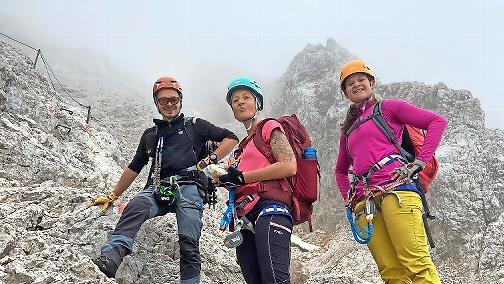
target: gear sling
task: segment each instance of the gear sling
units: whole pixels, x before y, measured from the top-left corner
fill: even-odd
[[[388,139],[398,150],[401,156],[395,155],[390,155],[384,158],[373,166],[367,173],[357,176],[352,172],[350,172],[353,179],[349,193],[349,203],[355,193],[355,188],[358,182],[361,181],[367,184],[372,173],[378,170],[393,159],[397,159],[404,163],[413,162],[416,156],[420,151],[424,141],[425,131],[405,124],[402,139],[402,144],[398,143],[397,138],[384,118],[382,112],[382,100],[375,104],[371,115],[356,123],[345,133],[347,141],[350,133],[366,121],[372,119],[377,126]],[[437,218],[430,214],[430,210],[425,195],[436,176],[438,171],[439,163],[437,158],[434,154],[432,159],[426,163],[425,167],[413,180],[418,190],[413,190],[420,195],[422,201],[423,209],[422,219],[429,243],[431,248],[435,247],[431,232],[427,221]],[[358,229],[353,221],[350,210],[350,206],[347,206],[347,217],[349,218],[354,235],[356,240],[361,243],[366,243],[370,240],[372,233],[372,223],[370,223],[370,227],[366,230],[367,238],[354,229]],[[347,143],[347,153],[351,159],[349,152]]]

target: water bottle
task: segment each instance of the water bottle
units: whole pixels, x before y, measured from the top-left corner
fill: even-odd
[[[303,151],[303,159],[308,160],[317,160],[317,152],[315,148],[311,147],[305,147]]]

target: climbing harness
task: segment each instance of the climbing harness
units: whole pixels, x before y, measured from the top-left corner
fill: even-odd
[[[231,233],[225,236],[223,243],[226,247],[230,248],[234,248],[240,245],[243,241],[243,236],[240,230],[249,230],[254,234],[254,226],[251,221],[244,216],[239,218],[236,218],[236,210],[242,210],[246,205],[254,200],[254,196],[249,194],[235,207],[236,186],[229,187],[229,193],[228,206],[223,215],[221,219],[220,226],[220,230],[224,232],[227,228]],[[237,220],[235,225],[235,218]]]
[[[410,178],[404,178],[382,186],[369,186],[366,182],[363,189],[365,196],[365,205],[364,212],[356,213],[354,213],[355,206],[357,202],[356,197],[356,186],[357,182],[353,181],[349,193],[348,202],[346,206],[346,214],[355,240],[361,244],[366,244],[371,240],[373,233],[373,219],[377,209],[377,206],[373,198],[387,194],[394,194],[397,198],[400,206],[402,207],[402,202],[398,194],[393,191],[397,186],[403,185],[411,182]],[[361,227],[363,234],[359,229],[356,223],[356,221],[362,213],[365,214],[368,224],[367,228]]]
[[[258,218],[264,215],[264,216],[273,215],[283,215],[288,216],[292,221],[292,217],[287,207],[288,206],[283,206],[275,204],[272,204],[262,209],[258,216]]]
[[[157,191],[159,193],[158,200],[162,203],[167,204],[171,204],[174,202],[176,193],[177,193],[180,188],[180,186],[175,176],[171,176],[167,178],[160,181],[160,184]]]

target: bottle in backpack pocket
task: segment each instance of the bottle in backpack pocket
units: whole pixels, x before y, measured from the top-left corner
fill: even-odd
[[[317,152],[315,148],[311,147],[305,147],[303,151],[303,159],[308,160],[317,160]]]

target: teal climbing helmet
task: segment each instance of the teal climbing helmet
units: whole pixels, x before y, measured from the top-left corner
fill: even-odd
[[[231,81],[228,86],[228,90],[226,98],[227,103],[231,106],[231,98],[234,92],[239,88],[245,88],[251,91],[254,96],[255,96],[257,104],[257,110],[260,111],[263,109],[263,101],[262,90],[253,78],[245,76],[240,76]]]

